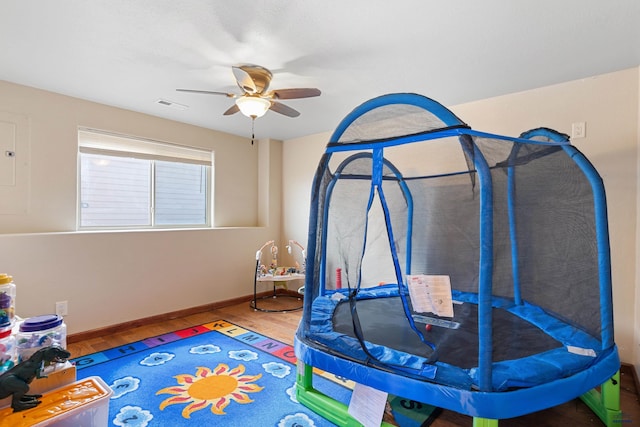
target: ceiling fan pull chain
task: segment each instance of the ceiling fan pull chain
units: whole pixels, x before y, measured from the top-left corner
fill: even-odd
[[[254,134],[255,117],[251,117],[252,125],[252,135],[251,144],[254,145],[255,133]]]

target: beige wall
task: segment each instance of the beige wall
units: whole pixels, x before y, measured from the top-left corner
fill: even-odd
[[[633,343],[634,348],[633,357],[633,362],[635,365],[636,373],[640,373],[640,325],[640,298],[640,267],[638,266],[637,255],[635,256],[634,261],[636,273],[635,278],[635,317],[634,321],[635,329],[635,333]],[[640,254],[640,196],[636,195],[636,209],[636,254]],[[637,128],[638,142],[637,146],[640,147],[640,68],[638,68],[639,71],[637,76],[638,80],[637,87],[637,109],[638,113]],[[640,154],[637,156],[637,170],[640,171]],[[637,183],[640,183],[640,172],[638,174]]]
[[[310,208],[310,199],[313,177],[330,135],[328,132],[284,141],[283,158],[283,187],[282,228],[284,238],[296,240],[306,247],[308,235],[308,220]]]
[[[70,333],[89,330],[127,321],[252,294],[256,250],[264,241],[279,238],[280,232],[281,141],[262,140],[253,146],[248,139],[0,81],[0,113],[7,113],[3,117],[26,117],[29,129],[28,154],[22,146],[16,155],[28,171],[28,183],[21,179],[15,184],[28,193],[28,209],[27,213],[0,214],[0,271],[13,275],[17,286],[17,314],[24,317],[54,312],[56,301],[68,300],[70,313],[65,319]],[[77,154],[77,126],[84,126],[198,147],[211,148],[215,153],[215,228],[203,230],[107,232],[76,232]],[[260,207],[267,213],[258,213],[258,182],[268,196]],[[259,156],[276,162],[275,167],[258,168]],[[0,198],[5,201],[14,196],[0,185]],[[258,223],[259,216],[268,219]]]
[[[586,138],[573,140],[574,144],[590,159],[603,177],[607,191],[612,259],[612,272],[614,287],[615,333],[622,360],[640,366],[639,346],[640,314],[636,267],[636,228],[638,189],[638,176],[639,68],[614,73],[451,107],[452,111],[476,130],[516,136],[529,129],[544,126],[569,134],[573,122],[586,122]],[[308,207],[311,184],[319,159],[330,136],[328,132],[284,142],[284,154],[283,191],[285,195],[283,211],[283,233],[301,239],[307,234],[308,211],[301,208],[304,203]]]

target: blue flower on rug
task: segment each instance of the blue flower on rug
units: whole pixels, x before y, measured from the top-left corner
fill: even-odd
[[[132,392],[138,389],[140,383],[140,379],[130,376],[125,377],[114,380],[110,387],[113,392],[111,399],[116,399],[130,392]]]
[[[216,415],[225,415],[224,409],[233,401],[237,403],[244,404],[253,402],[246,393],[253,393],[261,391],[263,387],[252,383],[261,378],[262,374],[254,375],[244,375],[245,367],[241,364],[231,369],[225,363],[220,363],[212,370],[206,367],[198,367],[195,376],[187,374],[175,375],[178,385],[166,387],[156,392],[156,395],[163,394],[172,394],[173,396],[166,399],[160,404],[160,411],[172,404],[188,404],[182,411],[182,417],[188,419],[193,412],[203,409],[211,405],[211,412]]]
[[[302,413],[295,413],[297,414],[288,415],[284,418],[278,423],[278,427],[311,427],[316,425],[306,414]]]
[[[229,351],[228,354],[229,358],[236,360],[241,360],[247,362],[253,360],[257,360],[258,358],[258,353],[252,351],[246,350],[240,350],[238,351]]]
[[[122,408],[113,420],[114,425],[121,427],[146,427],[151,419],[153,419],[153,415],[148,411],[136,406],[131,406],[129,405]]]
[[[140,364],[146,366],[156,366],[164,364],[174,358],[176,354],[168,353],[162,353],[154,352],[141,361],[140,360]]]
[[[220,347],[212,344],[205,344],[207,345],[202,345],[194,347],[192,347],[189,351],[189,353],[194,354],[210,354],[217,353],[221,351]]]
[[[283,378],[287,376],[291,371],[291,367],[282,363],[274,362],[270,362],[262,364],[262,366],[266,372],[278,378]]]

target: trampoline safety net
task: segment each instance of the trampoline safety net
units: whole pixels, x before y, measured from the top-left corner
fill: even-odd
[[[439,103],[416,94],[390,94],[370,101],[347,116],[335,131],[318,166],[312,190],[303,317],[297,336],[333,355],[392,370],[422,372],[426,381],[490,391],[533,385],[580,370],[613,346],[610,268],[605,196],[602,181],[592,165],[570,142],[566,135],[544,128],[527,131],[515,138],[475,131]],[[453,313],[419,311],[407,277],[447,278],[450,290],[443,303],[453,306]],[[550,374],[536,364],[540,354],[550,359],[564,353],[585,353]],[[538,373],[524,375],[516,372],[532,368]]]

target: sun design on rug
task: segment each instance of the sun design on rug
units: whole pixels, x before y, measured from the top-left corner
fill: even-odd
[[[211,405],[211,413],[218,415],[225,415],[224,409],[233,401],[242,404],[254,402],[247,394],[261,391],[263,387],[251,383],[261,378],[262,374],[254,375],[242,375],[245,370],[245,366],[241,364],[231,370],[228,365],[221,363],[213,370],[206,367],[198,367],[195,375],[183,374],[175,376],[179,385],[163,388],[155,394],[170,394],[175,395],[164,400],[160,405],[160,411],[172,404],[187,404],[182,413],[183,418],[189,419],[192,413]]]

